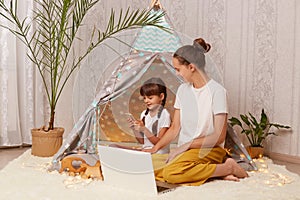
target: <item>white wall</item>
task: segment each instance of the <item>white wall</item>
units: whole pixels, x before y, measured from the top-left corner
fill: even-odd
[[[219,67],[229,94],[230,116],[237,116],[241,113],[251,112],[258,115],[263,107],[269,115],[272,120],[270,121],[292,126],[292,131],[282,132],[276,137],[269,138],[266,145],[268,151],[300,157],[300,138],[299,134],[300,124],[300,52],[300,1],[296,0],[180,0],[160,0],[163,6],[177,31],[185,34],[193,38],[202,37],[212,45],[211,56]],[[92,15],[93,20],[88,23],[96,23],[101,26],[105,21],[112,7],[116,9],[129,7],[142,9],[150,5],[150,1],[140,0],[113,0],[109,1],[101,1]]]

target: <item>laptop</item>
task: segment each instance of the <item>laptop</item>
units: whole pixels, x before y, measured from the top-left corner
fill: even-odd
[[[139,192],[146,194],[155,195],[167,192],[175,189],[178,185],[169,184],[167,183],[157,182],[155,178],[151,155],[150,153],[139,151],[125,149],[113,147],[98,145],[98,152],[101,164],[101,168],[105,183],[122,189],[134,191]]]

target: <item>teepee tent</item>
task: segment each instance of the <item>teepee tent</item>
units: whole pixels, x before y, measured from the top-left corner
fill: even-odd
[[[173,99],[178,87],[183,81],[176,73],[172,66],[172,55],[179,47],[183,45],[182,38],[174,30],[166,13],[161,23],[165,27],[169,28],[168,32],[162,30],[155,27],[143,27],[138,33],[128,52],[120,56],[107,66],[107,71],[111,72],[111,76],[107,77],[93,101],[79,119],[65,140],[62,146],[53,158],[53,164],[56,169],[59,168],[59,163],[62,158],[71,153],[84,153],[93,156],[98,159],[96,148],[99,140],[118,141],[124,141],[125,138],[115,137],[121,135],[129,135],[133,134],[122,125],[122,119],[124,122],[124,113],[130,112],[130,104],[134,107],[138,107],[136,101],[131,102],[134,95],[144,80],[153,76],[160,77],[164,80],[168,88],[169,93],[173,94]],[[113,124],[123,131],[117,135],[115,130],[111,131],[112,133],[108,134],[109,128],[101,125],[101,121],[106,121],[110,128]],[[239,143],[236,145],[239,149],[244,148],[235,136],[234,144]],[[242,162],[250,163],[251,159],[247,154]],[[163,11],[160,9],[152,9],[153,14]],[[173,105],[174,101],[170,100],[168,104]],[[212,77],[218,80],[218,74]],[[106,111],[111,114],[105,116]],[[243,155],[248,153],[242,150]]]
[[[97,122],[109,102],[113,102],[125,93],[127,94],[129,89],[136,85],[135,88],[138,88],[141,83],[142,77],[148,71],[153,71],[153,63],[156,63],[156,67],[163,66],[164,68],[163,72],[159,76],[165,79],[168,74],[172,74],[172,78],[177,80],[175,82],[176,85],[168,84],[175,94],[177,88],[182,81],[176,74],[171,64],[172,59],[172,55],[176,49],[182,46],[180,39],[176,33],[172,29],[168,22],[167,16],[165,16],[161,23],[165,27],[170,28],[170,32],[166,32],[157,28],[147,27],[141,29],[127,54],[121,56],[112,62],[107,68],[109,70],[113,69],[110,77],[106,80],[93,101],[82,115],[64,141],[62,146],[53,158],[53,163],[57,162],[67,153],[82,150],[86,153],[91,154],[96,154],[97,134],[99,131],[98,123]],[[157,11],[153,10],[153,15],[162,10]],[[120,111],[118,114],[125,113]]]

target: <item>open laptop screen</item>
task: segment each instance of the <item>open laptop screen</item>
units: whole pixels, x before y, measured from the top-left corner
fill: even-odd
[[[157,190],[152,162],[151,154],[144,152],[111,147],[106,146],[98,145],[98,152],[101,164],[101,167],[105,183],[121,188],[139,192],[153,194],[157,194]]]

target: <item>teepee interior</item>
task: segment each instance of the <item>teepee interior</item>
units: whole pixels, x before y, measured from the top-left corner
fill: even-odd
[[[140,95],[139,90],[142,83],[152,77],[159,77],[163,79],[167,86],[167,101],[165,107],[170,113],[172,116],[173,110],[173,106],[175,98],[176,90],[180,83],[177,80],[173,73],[172,73],[164,67],[164,63],[159,60],[161,59],[156,59],[149,68],[143,75],[140,80],[127,89],[127,91],[122,94],[117,98],[112,100],[106,104],[101,106],[101,115],[99,114],[98,122],[100,126],[100,132],[99,136],[101,141],[122,142],[137,142],[128,126],[127,117],[124,113],[131,113],[136,119],[140,119],[140,114],[145,108],[142,97]]]

